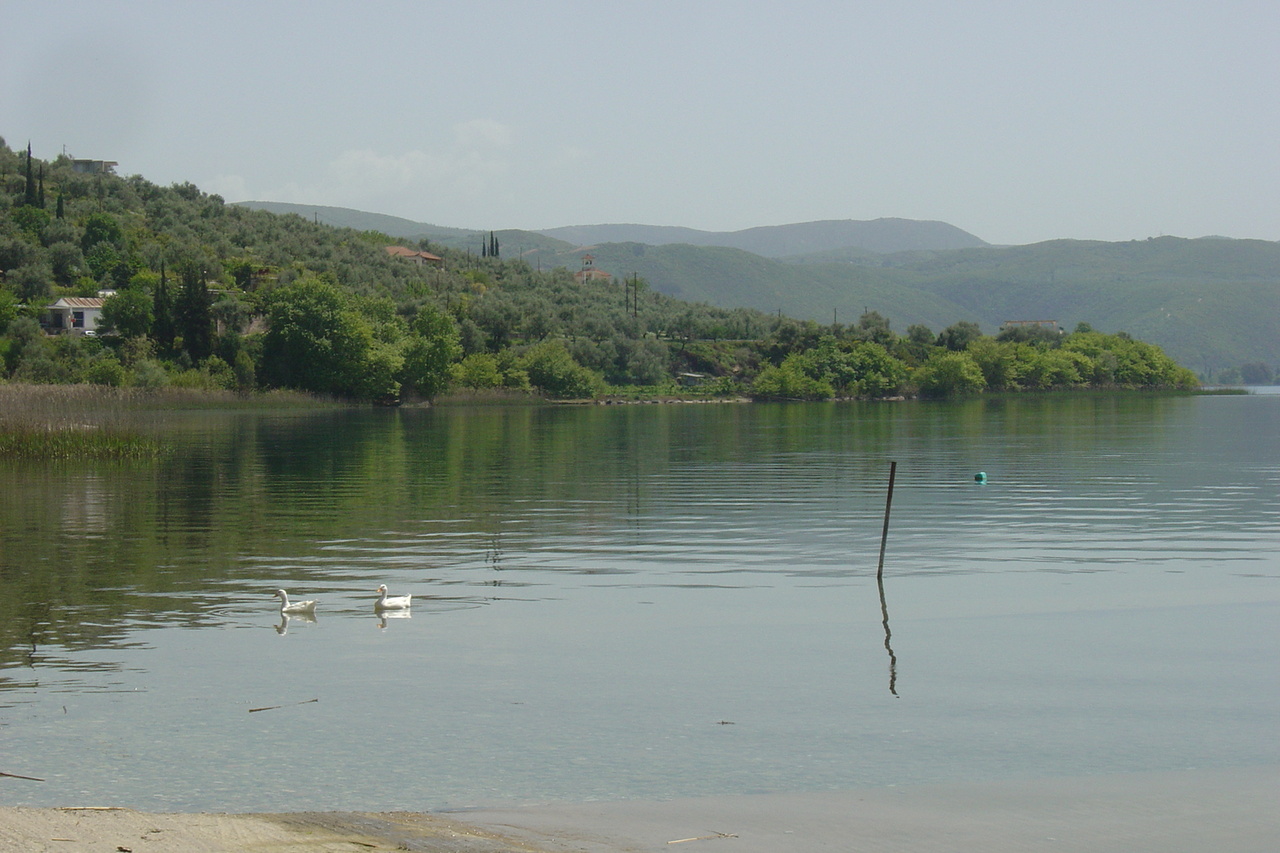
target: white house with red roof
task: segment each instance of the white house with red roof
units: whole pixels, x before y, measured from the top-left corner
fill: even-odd
[[[80,334],[95,333],[100,321],[104,297],[62,297],[53,304],[45,307],[49,314],[49,327],[56,333]]]

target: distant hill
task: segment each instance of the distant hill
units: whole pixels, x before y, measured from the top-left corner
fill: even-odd
[[[234,203],[239,206],[281,214],[295,214],[322,224],[365,231],[378,231],[391,236],[412,239],[449,237],[456,239],[465,239],[478,236],[481,232],[473,230],[443,227],[414,221],[399,217],[339,207],[263,201],[244,201]]]
[[[295,214],[322,224],[364,231],[377,231],[393,237],[414,241],[425,239],[438,245],[480,252],[481,243],[488,239],[489,231],[453,228],[415,221],[399,217],[331,206],[259,201],[235,202],[238,206],[281,214]],[[536,249],[559,251],[573,248],[565,242],[528,231],[494,229],[504,249],[503,254],[510,257]]]
[[[883,218],[869,221],[845,220],[827,220],[785,225],[756,227],[732,232],[716,232],[669,226],[614,224],[563,227],[543,230],[538,233],[580,246],[604,243],[641,243],[654,246],[681,244],[735,248],[765,257],[776,258],[845,249],[854,249],[877,253],[892,253],[916,250],[944,250],[984,247],[990,245],[970,233],[943,222]]]

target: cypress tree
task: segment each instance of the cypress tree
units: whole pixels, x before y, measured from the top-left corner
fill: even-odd
[[[156,287],[153,300],[153,315],[152,336],[156,343],[157,349],[160,354],[168,354],[172,352],[176,333],[173,312],[173,299],[168,287],[165,265],[162,261],[160,280]]]
[[[56,219],[64,219],[64,193],[60,190],[57,197],[56,206]]]
[[[207,287],[204,270],[198,263],[188,262],[182,266],[181,273],[182,285],[174,301],[174,318],[176,329],[182,336],[184,349],[196,363],[202,362],[211,355],[213,322],[211,309],[212,299]]]
[[[33,175],[32,152],[31,143],[28,144],[25,183],[24,204],[30,206],[35,206],[38,199]]]

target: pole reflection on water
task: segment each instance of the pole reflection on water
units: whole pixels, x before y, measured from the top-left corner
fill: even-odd
[[[882,571],[877,576],[877,583],[880,599],[882,618],[882,623],[884,631],[884,647],[889,657],[889,692],[896,697],[898,696],[896,687],[897,677],[897,659],[891,644],[891,634],[889,622],[889,616]]]

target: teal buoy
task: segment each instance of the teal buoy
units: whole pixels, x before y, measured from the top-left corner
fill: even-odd
[[[985,484],[987,480],[987,476],[985,472],[979,472],[974,475],[974,481],[979,484]]]

